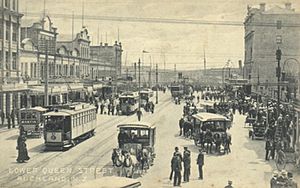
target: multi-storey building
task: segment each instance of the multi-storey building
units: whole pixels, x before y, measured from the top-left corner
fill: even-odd
[[[19,55],[20,49],[20,27],[21,19],[23,15],[19,13],[19,0],[1,0],[0,3],[0,41],[0,109],[6,116],[10,115],[13,109],[19,109],[21,104],[20,105],[21,97],[21,93],[26,90],[26,84],[22,84],[20,77]]]
[[[83,27],[81,31],[77,34],[75,39],[71,41],[58,41],[57,44],[57,65],[61,64],[60,63],[64,66],[59,69],[64,71],[59,72],[59,74],[66,77],[81,78],[89,78],[90,76],[89,72],[90,54],[90,37],[89,37],[87,28]]]
[[[281,66],[281,77],[286,77],[283,75],[287,75],[286,79],[288,79],[292,76],[299,73],[300,51],[300,39],[300,14],[293,9],[291,3],[286,3],[284,9],[283,7],[275,6],[272,8],[266,9],[266,3],[261,3],[259,8],[254,8],[248,7],[248,12],[244,22],[245,32],[245,48],[244,71],[244,77],[250,80],[252,84],[252,90],[261,94],[268,95],[273,97],[277,97],[277,83],[276,70],[277,64],[276,55],[276,51],[279,47],[282,51]],[[283,101],[286,97],[286,90],[291,90],[284,85],[280,91]]]
[[[46,52],[47,50],[48,58],[49,76],[52,76],[58,73],[56,65],[55,67],[56,62],[55,58],[56,52],[56,41],[58,33],[57,32],[57,28],[53,26],[51,19],[46,15],[41,21],[34,23],[30,26],[21,28],[21,37],[22,43],[21,54],[20,58],[22,70],[22,76],[26,78],[30,78],[32,80],[38,80],[43,81],[45,78],[45,62]]]
[[[94,79],[104,77],[111,77],[116,78],[121,76],[121,72],[122,52],[123,52],[121,43],[118,44],[117,40],[114,45],[110,46],[106,42],[103,46],[101,42],[99,46],[92,46],[90,47],[91,51],[90,55],[91,57],[91,62],[90,66],[91,78]]]

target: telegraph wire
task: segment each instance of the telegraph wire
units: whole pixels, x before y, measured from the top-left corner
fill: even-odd
[[[276,27],[277,27],[277,23],[257,22],[251,22],[246,24],[245,26],[243,22],[233,21],[206,21],[202,20],[186,19],[179,19],[161,18],[157,18],[135,17],[129,17],[107,16],[84,15],[85,20],[95,20],[100,21],[98,20],[107,21],[129,22],[157,23],[174,24],[180,24],[201,25],[208,25],[217,26],[215,25],[224,26],[235,26],[239,27],[250,26]],[[48,14],[55,18],[60,18],[64,19],[68,18],[70,19],[72,18],[72,14],[55,13]],[[27,12],[27,16],[30,17],[40,17],[41,13],[37,12]],[[300,22],[299,24],[295,24],[283,23],[281,27],[300,27]],[[78,20],[82,19],[82,15],[74,15],[74,19],[78,19]]]

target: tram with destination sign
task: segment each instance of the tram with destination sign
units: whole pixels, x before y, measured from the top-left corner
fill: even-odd
[[[36,107],[28,108],[24,108],[20,109],[19,115],[20,119],[20,127],[23,127],[23,131],[24,131],[26,136],[29,137],[41,137],[43,130],[44,125],[44,121],[43,114],[47,112],[48,110],[48,109],[38,106]]]
[[[54,111],[46,113],[43,115],[45,119],[44,128],[44,135],[46,150],[58,149],[62,150],[67,147],[73,146],[80,141],[93,136],[94,135],[94,131],[96,127],[96,110],[95,106],[89,104],[83,103],[79,103],[74,105],[70,105],[70,109],[55,109]]]

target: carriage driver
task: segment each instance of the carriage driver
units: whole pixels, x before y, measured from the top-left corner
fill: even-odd
[[[119,149],[120,148],[122,148],[125,141],[128,140],[128,136],[125,132],[124,130],[121,130],[118,136]]]

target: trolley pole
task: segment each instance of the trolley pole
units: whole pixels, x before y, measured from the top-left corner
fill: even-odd
[[[156,63],[156,104],[158,104],[158,66]]]
[[[44,79],[44,93],[45,91],[44,98],[44,106],[49,106],[48,88],[48,40],[46,40],[45,43],[45,61],[44,76],[45,74]]]
[[[141,108],[140,110],[141,107],[141,103],[140,90],[140,65],[141,63],[139,58],[138,65],[138,89],[139,99],[138,110],[140,113]]]

